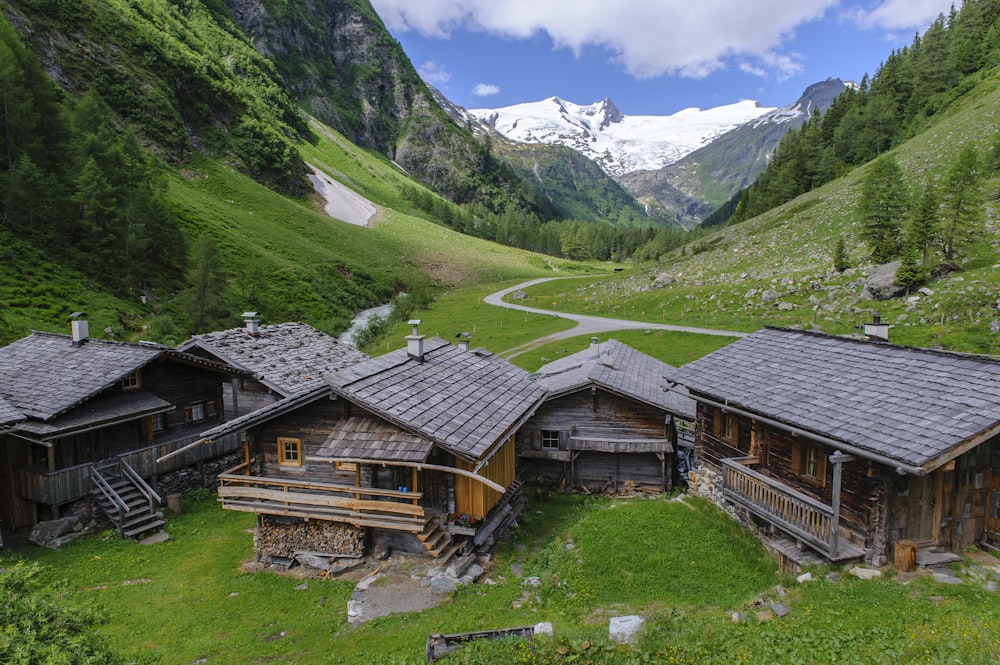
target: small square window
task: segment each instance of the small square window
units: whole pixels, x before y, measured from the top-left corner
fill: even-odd
[[[123,391],[130,391],[139,389],[141,386],[141,379],[139,370],[132,372],[121,379],[121,387]]]
[[[302,447],[301,440],[296,438],[291,438],[279,437],[277,441],[278,443],[278,457],[279,465],[284,466],[294,466],[298,467],[302,466]]]
[[[560,439],[560,432],[551,430],[541,430],[540,437],[541,448],[544,449],[555,450],[559,449]]]
[[[204,402],[197,402],[190,405],[190,420],[193,422],[199,422],[205,420],[205,406]]]

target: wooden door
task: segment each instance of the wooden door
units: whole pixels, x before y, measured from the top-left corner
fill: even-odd
[[[941,477],[940,473],[933,473],[927,476],[909,476],[909,489],[906,505],[906,538],[915,541],[919,545],[937,544],[940,536],[940,529]]]

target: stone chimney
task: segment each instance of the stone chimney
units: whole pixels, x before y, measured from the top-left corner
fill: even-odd
[[[71,323],[71,333],[72,345],[75,347],[80,347],[88,341],[89,337],[89,325],[87,319],[87,314],[82,312],[75,312],[70,315]]]
[[[458,342],[458,346],[460,350],[465,351],[469,350],[470,339],[463,339]]]
[[[260,323],[257,312],[249,312],[243,312],[242,317],[245,323],[247,333],[252,337],[260,337]]]
[[[873,317],[873,321],[864,325],[864,333],[869,340],[887,342],[889,335],[889,324],[881,322],[880,314],[876,312]]]
[[[422,321],[414,319],[408,322],[412,327],[412,334],[406,337],[407,343],[407,349],[409,357],[414,359],[420,362],[424,362],[424,351],[423,344],[424,336],[419,334],[418,326]]]

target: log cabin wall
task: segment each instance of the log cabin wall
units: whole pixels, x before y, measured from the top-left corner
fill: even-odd
[[[541,476],[569,481],[573,433],[586,434],[606,433],[609,438],[636,439],[664,439],[669,437],[667,422],[670,416],[661,409],[596,388],[586,389],[546,401],[524,427],[517,438],[522,460],[522,473],[526,479],[533,480]],[[643,485],[659,486],[663,483],[664,461],[653,453],[623,453],[586,451],[580,452],[573,463],[573,483],[599,489],[611,481],[617,486],[629,479]],[[542,432],[559,432],[559,449],[548,449],[543,446]]]
[[[37,522],[37,511],[35,503],[18,497],[16,469],[31,465],[32,445],[26,441],[7,435],[0,435],[0,530],[9,531],[32,526]]]
[[[753,425],[749,419],[732,412],[724,414],[720,409],[699,402],[697,406],[697,416],[695,438],[696,443],[695,447],[696,457],[699,461],[716,471],[720,471],[722,467],[721,459],[750,455],[751,448],[751,436]]]
[[[348,416],[349,409],[359,410],[344,400],[333,400],[323,398],[278,417],[252,429],[248,434],[252,437],[253,449],[260,465],[260,475],[266,477],[291,478],[306,482],[340,482],[353,486],[356,481],[356,472],[349,467],[338,470],[334,462],[308,462],[307,458],[316,454],[338,421]],[[279,464],[278,438],[296,439],[301,442],[301,465],[297,466]],[[371,480],[369,465],[362,465],[362,486],[370,486]]]

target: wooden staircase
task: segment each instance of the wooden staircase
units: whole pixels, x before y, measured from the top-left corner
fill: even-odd
[[[465,543],[453,541],[449,533],[444,529],[438,516],[432,516],[427,518],[423,531],[417,534],[417,537],[435,560],[438,565],[444,565],[457,553],[464,547]]]
[[[97,463],[91,468],[92,494],[97,504],[124,538],[139,539],[159,529],[166,523],[157,507],[163,502],[159,495],[125,462],[119,458],[113,458]]]

